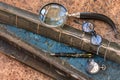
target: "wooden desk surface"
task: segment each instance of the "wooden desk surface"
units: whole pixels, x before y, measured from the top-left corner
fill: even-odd
[[[52,79],[42,73],[38,72],[23,64],[9,57],[4,55],[5,54],[0,53],[0,80],[52,80]]]

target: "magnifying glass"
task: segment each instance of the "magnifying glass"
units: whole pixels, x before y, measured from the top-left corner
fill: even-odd
[[[105,22],[109,24],[114,31],[115,32],[115,36],[119,37],[118,34],[118,32],[114,23],[110,18],[102,14],[97,13],[85,12],[81,12],[83,13],[79,12],[71,14],[69,14],[66,8],[62,5],[58,3],[49,3],[45,5],[40,9],[39,16],[39,18],[42,25],[49,27],[60,27],[64,25],[65,24],[68,17],[73,17],[81,19],[91,19],[100,20]]]
[[[40,12],[39,13],[39,18],[42,24],[43,25],[44,25],[48,27],[58,27],[63,26],[67,19],[67,10],[63,5],[56,3],[51,3],[47,4],[41,8]]]

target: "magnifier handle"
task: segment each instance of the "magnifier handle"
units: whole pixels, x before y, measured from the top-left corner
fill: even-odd
[[[78,18],[83,19],[93,19],[103,21],[109,24],[114,31],[117,36],[118,32],[117,29],[113,21],[108,17],[102,14],[96,13],[86,12],[82,12],[84,13],[80,13],[80,17]]]

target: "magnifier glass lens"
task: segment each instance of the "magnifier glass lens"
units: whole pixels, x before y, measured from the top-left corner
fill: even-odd
[[[51,3],[53,4],[48,4],[43,7],[40,11],[40,13],[39,18],[41,22],[51,27],[56,27],[61,26],[65,23],[66,19],[66,15],[67,11],[63,6],[55,3]]]

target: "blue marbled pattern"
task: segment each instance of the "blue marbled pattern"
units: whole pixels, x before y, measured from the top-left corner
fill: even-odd
[[[82,52],[82,51],[72,47],[70,47],[66,45],[55,41],[48,38],[46,38],[42,36],[26,31],[22,29],[14,28],[16,27],[7,26],[6,28],[11,32],[15,34],[22,39],[31,44],[39,48],[46,50],[46,51],[55,53],[56,52],[80,52],[78,53]],[[120,80],[120,75],[119,77],[120,71],[120,65],[111,61],[107,60],[105,63],[107,66],[107,70],[105,71],[101,71],[97,74],[93,75],[91,75],[87,73],[86,74],[85,68],[87,61],[87,59],[79,58],[61,58],[66,61],[72,65],[76,68],[84,73],[90,77],[91,77],[95,80]],[[105,60],[104,59],[98,56],[95,56],[95,61],[99,62],[97,63],[101,63]]]

